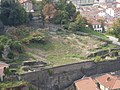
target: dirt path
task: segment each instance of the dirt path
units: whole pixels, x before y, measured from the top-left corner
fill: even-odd
[[[111,40],[113,44],[120,46],[120,42],[118,42],[118,38],[111,36],[106,36],[110,38],[108,39]]]

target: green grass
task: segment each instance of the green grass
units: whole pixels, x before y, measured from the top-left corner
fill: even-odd
[[[110,44],[108,44],[108,45],[104,47],[102,45],[101,49],[103,50],[111,48],[112,50],[112,48],[116,48],[116,45]]]
[[[7,82],[0,82],[0,88],[7,88],[16,87],[22,85],[27,85],[27,83],[23,81],[11,81],[13,82],[9,81],[5,81]]]
[[[93,52],[100,50],[105,50],[115,48],[117,48],[117,46],[112,44],[108,44],[107,46],[101,46],[97,49],[89,50]]]
[[[32,57],[32,53],[37,54],[38,56],[38,52],[40,54],[41,52],[45,54],[46,55],[45,62],[47,62],[49,65],[54,66],[58,66],[68,64],[80,62],[84,60],[86,60],[85,55],[89,48],[87,47],[91,47],[93,50],[94,48],[94,47],[92,48],[92,46],[96,44],[100,44],[102,41],[97,40],[92,37],[86,36],[82,36],[74,34],[69,34],[65,35],[61,34],[63,35],[56,35],[51,37],[53,38],[50,38],[49,42],[45,44],[33,43],[27,46],[28,47],[30,48],[32,52],[29,52]]]
[[[39,43],[32,43],[26,47],[33,48],[38,48],[45,51],[50,50],[54,48],[54,45],[50,42],[48,42],[43,44]]]
[[[93,30],[88,29],[86,30],[79,30],[82,32],[87,33],[91,35],[94,35],[101,38],[102,39],[108,40],[108,38],[105,34],[98,32],[97,32]]]
[[[71,54],[59,55],[51,55],[47,57],[47,61],[49,62],[51,66],[57,66],[69,64],[73,63],[77,63],[83,61],[85,61],[88,60],[84,57],[77,54],[73,54],[75,53]]]
[[[86,60],[85,56],[87,52],[89,52],[93,50],[97,50],[97,46],[100,46],[100,44],[104,42],[104,41],[95,38],[90,36],[93,35],[105,40],[109,40],[108,39],[104,34],[93,31],[94,30],[86,30],[80,31],[88,34],[88,36],[77,35],[73,33],[68,33],[64,31],[60,33],[55,35],[51,35],[47,34],[49,38],[48,38],[47,42],[43,43],[31,43],[28,45],[24,45],[27,54],[24,54],[29,58],[23,57],[25,58],[21,58],[21,61],[24,59],[27,60],[31,59],[36,60],[42,60],[46,62],[52,66],[58,66],[68,64],[79,62]],[[17,36],[19,36],[20,39],[22,39],[28,36],[30,32],[34,32],[34,28],[33,30],[30,28],[23,28],[19,30],[18,29],[16,37]],[[111,45],[108,46],[104,47],[99,47],[99,49],[103,49],[115,47]],[[37,57],[40,57],[43,56],[42,59]],[[17,62],[17,63],[21,63],[22,62]],[[96,46],[94,46],[95,44]],[[45,60],[43,59],[45,58]],[[44,56],[45,54],[45,57]]]

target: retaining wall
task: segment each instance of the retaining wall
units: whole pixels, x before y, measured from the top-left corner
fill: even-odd
[[[98,74],[104,73],[111,72],[115,71],[120,70],[120,58],[117,58],[119,59],[113,60],[100,62],[96,63],[92,61],[81,62],[79,63],[72,64],[56,67],[52,68],[39,71],[33,72],[28,73],[24,74],[21,75],[21,79],[22,79],[29,82],[34,85],[38,87],[39,89],[40,90],[62,90],[67,87],[71,85],[74,81],[83,77],[84,75],[87,76]]]

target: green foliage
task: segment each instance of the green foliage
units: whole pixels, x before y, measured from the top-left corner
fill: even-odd
[[[119,38],[120,41],[120,18],[118,18],[113,24],[113,26],[111,30],[109,30],[109,33],[113,35],[115,35],[115,37]]]
[[[19,53],[23,53],[23,48],[20,42],[19,41],[15,41],[10,38],[9,38],[6,36],[2,35],[1,37],[0,35],[0,58],[2,58],[3,50],[4,52],[4,47],[5,45],[9,45],[11,50],[11,52],[9,52],[8,57],[11,59],[15,58],[14,57],[14,51]]]
[[[73,19],[74,16],[76,12],[76,8],[72,2],[69,2],[68,4],[68,0],[60,0],[56,3],[57,13],[54,19],[53,20],[54,23],[57,24],[65,24],[69,23],[70,20]]]
[[[1,89],[0,90],[7,90],[8,86],[9,88],[12,87],[17,87],[23,85],[27,85],[29,83],[22,81],[11,81],[13,82],[9,81],[4,81],[6,82],[0,82],[0,87]]]
[[[11,40],[7,38],[9,37],[7,37],[3,35],[1,36],[0,37],[0,43],[4,44],[4,45],[9,41]]]
[[[8,52],[10,53],[6,56],[10,59],[13,59],[14,57],[14,56],[13,52]]]
[[[12,41],[10,48],[11,46],[11,49],[16,51],[20,53],[24,52],[23,51],[23,48],[20,42],[18,41],[14,41],[13,43]]]
[[[76,12],[76,8],[72,2],[71,0],[66,6],[65,9],[69,14],[69,18],[73,18]]]
[[[2,21],[0,19],[0,34],[4,34],[5,32],[4,26]]]
[[[73,22],[72,21],[69,25],[68,29],[72,31],[80,30],[79,29],[79,25],[78,27],[77,23]]]
[[[31,12],[28,14],[28,15],[30,22],[32,20],[33,16]]]
[[[86,19],[79,14],[78,14],[74,22],[72,22],[69,24],[69,28],[67,29],[75,31],[85,30],[86,28],[87,23],[88,24]]]
[[[57,10],[57,14],[56,15],[52,20],[53,23],[58,24],[65,24],[69,22],[71,18],[72,20],[76,12],[76,8],[72,2],[69,2],[68,4],[68,0],[59,0],[58,2],[54,3]],[[42,0],[42,1],[34,3],[35,10],[40,12],[41,17],[43,22],[44,22],[45,15],[44,17],[43,12],[44,14],[43,10],[44,12],[43,7],[49,3],[49,4],[53,3],[53,0]]]
[[[50,76],[54,74],[54,71],[49,69],[48,68],[48,73]]]
[[[105,23],[104,19],[100,19],[97,21],[101,23],[102,30],[103,28],[103,34],[105,31],[105,27],[104,29],[105,24],[104,21]]]
[[[46,37],[44,36],[46,35],[38,31],[31,33],[28,37],[23,39],[22,42],[27,44],[32,43],[37,43],[44,42]]]
[[[68,12],[67,12],[63,10],[58,10],[56,17],[54,19],[54,23],[57,24],[64,24],[68,23],[69,19],[69,15]]]
[[[9,68],[4,68],[4,72],[3,73],[7,76],[11,75],[11,72]]]
[[[27,15],[25,9],[18,3],[20,2],[16,2],[12,0],[11,1],[7,0],[2,0],[1,5],[1,13],[0,18],[5,25],[11,25],[9,26],[19,25],[25,23],[27,20]]]
[[[97,62],[99,62],[103,59],[99,56],[96,56],[94,61]]]
[[[4,46],[4,45],[0,43],[0,58],[2,58],[2,53],[4,52],[1,52],[5,49],[3,48]]]
[[[11,39],[6,36],[2,35],[1,37],[0,35],[0,41],[1,45],[0,43],[1,50],[3,50],[4,45],[9,45],[12,50],[16,50],[17,52],[21,53],[22,51],[21,43],[19,41],[15,41]]]

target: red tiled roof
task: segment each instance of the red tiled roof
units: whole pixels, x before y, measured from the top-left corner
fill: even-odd
[[[120,88],[120,80],[117,76],[113,76],[109,74],[105,74],[105,75],[98,77],[96,79],[99,83],[107,88],[112,89],[116,89]]]
[[[81,90],[100,90],[96,87],[98,86],[96,85],[94,80],[90,77],[88,77],[75,81],[75,84],[76,88],[77,88]]]

